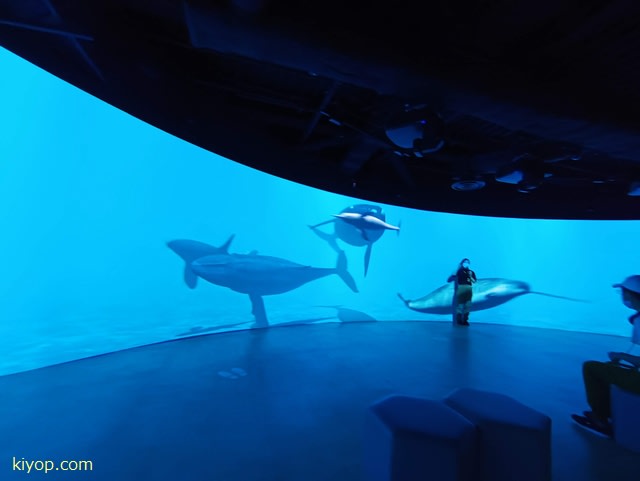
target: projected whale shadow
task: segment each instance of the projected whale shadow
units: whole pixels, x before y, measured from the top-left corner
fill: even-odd
[[[241,326],[250,327],[248,322],[240,322],[236,323],[206,326],[208,327],[200,326],[195,326],[184,332],[177,334],[176,337],[182,337],[199,335],[213,333],[221,331],[242,330]],[[321,317],[276,323],[271,325],[270,327],[281,327],[294,326],[309,325],[334,319],[333,317],[324,316],[326,317]]]
[[[356,323],[375,322],[379,321],[368,314],[364,312],[348,308],[343,307],[338,305],[326,305],[324,306],[317,306],[324,308],[335,309],[337,319],[342,323]]]
[[[335,268],[321,268],[304,265],[280,258],[260,255],[255,251],[248,254],[230,254],[228,250],[233,239],[233,234],[221,247],[214,247],[197,241],[180,239],[169,241],[166,245],[185,261],[184,280],[188,287],[194,289],[197,284],[197,279],[201,278],[213,284],[241,293],[249,295],[255,320],[253,327],[265,327],[269,325],[264,304],[263,296],[281,294],[295,289],[314,280],[336,274],[354,292],[358,292],[355,282],[347,269],[347,259],[343,251],[339,252]]]
[[[499,278],[484,278],[477,281],[473,286],[473,294],[471,311],[477,311],[489,309],[503,304],[511,300],[526,294],[533,294],[577,302],[589,302],[583,300],[540,292],[532,291],[529,285],[522,281]],[[454,289],[453,283],[448,283],[420,298],[413,300],[406,299],[398,292],[398,296],[408,308],[418,312],[436,314],[451,314],[452,310]]]
[[[309,227],[322,239],[326,241],[337,253],[341,250],[337,243],[338,239],[350,245],[358,247],[367,245],[364,260],[364,275],[367,275],[373,244],[380,239],[386,230],[394,230],[399,232],[400,227],[386,223],[386,217],[380,206],[367,204],[357,204],[345,208],[338,214],[333,216],[334,218]],[[317,227],[331,223],[335,226],[332,233],[324,232]]]

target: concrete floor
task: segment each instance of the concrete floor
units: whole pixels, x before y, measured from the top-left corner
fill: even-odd
[[[361,435],[366,406],[392,392],[438,399],[460,386],[503,392],[550,416],[553,421],[553,480],[594,480],[638,481],[640,469],[640,454],[634,454],[607,440],[585,432],[570,421],[569,414],[586,408],[581,381],[581,362],[586,359],[604,359],[609,350],[626,350],[629,341],[619,337],[521,327],[474,324],[468,329],[456,328],[445,322],[395,322],[324,324],[234,332],[195,337],[137,348],[21,373],[0,377],[0,480],[24,479],[26,471],[14,471],[11,460],[92,460],[92,473],[32,472],[29,478],[58,479],[186,481],[355,481],[361,479]]]

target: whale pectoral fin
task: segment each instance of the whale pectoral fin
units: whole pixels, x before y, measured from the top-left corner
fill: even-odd
[[[372,249],[372,243],[369,243],[365,252],[364,263],[364,276],[366,277],[370,260]]]
[[[403,294],[397,293],[397,295],[403,303],[407,306],[409,306],[409,304],[410,300],[406,299],[401,295]]]
[[[339,252],[335,273],[338,274],[343,281],[353,292],[358,293],[358,289],[354,279],[348,271],[347,266],[347,260],[346,255],[343,250]]]
[[[184,274],[184,280],[186,284],[190,289],[194,289],[197,285],[197,276],[190,267],[189,265],[185,265]]]
[[[309,226],[314,232],[317,235],[323,240],[327,242],[335,252],[339,253],[341,250],[339,246],[337,245],[336,238],[335,234],[329,234],[315,228],[318,226]],[[332,223],[333,221],[327,221]],[[318,224],[321,225],[323,224]]]
[[[248,294],[252,304],[252,314],[254,315],[255,321],[254,327],[261,328],[268,327],[269,323],[266,315],[266,311],[263,298],[261,296],[253,294]]]
[[[367,233],[365,229],[359,229],[359,230],[361,234],[363,239],[368,242],[369,240]]]
[[[316,229],[316,228],[321,226],[324,225],[331,223],[335,221],[335,219],[331,219],[326,221],[325,221],[315,225],[311,226],[308,226],[312,229]]]

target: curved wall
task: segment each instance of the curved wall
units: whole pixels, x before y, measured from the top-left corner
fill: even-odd
[[[196,289],[190,290],[183,281],[183,262],[165,243],[173,239],[192,239],[219,247],[235,233],[229,252],[246,255],[229,257],[235,277],[256,268],[276,285],[278,276],[300,276],[300,282],[323,273],[330,274],[281,294],[263,297],[271,325],[300,321],[361,320],[369,316],[381,321],[405,320],[448,321],[447,315],[414,312],[399,300],[397,292],[414,300],[443,285],[462,257],[469,257],[479,278],[501,278],[528,282],[532,290],[586,300],[579,302],[532,294],[522,295],[491,309],[472,313],[471,322],[527,325],[629,336],[628,311],[611,285],[640,270],[637,261],[639,222],[511,220],[430,213],[383,205],[387,223],[402,226],[400,235],[388,230],[373,244],[369,272],[363,276],[365,247],[336,243],[346,253],[347,267],[360,291],[355,294],[338,276],[326,271],[303,271],[281,261],[266,262],[261,254],[321,268],[335,268],[338,254],[330,244],[307,226],[330,220],[347,207],[364,202],[297,185],[250,169],[176,139],[88,95],[1,49],[0,68],[12,74],[0,76],[0,94],[3,105],[0,174],[0,220],[4,229],[0,241],[0,258],[4,273],[0,280],[0,375],[184,335],[250,327],[253,321],[249,296],[200,280]],[[332,222],[317,228],[329,236],[336,227]]]

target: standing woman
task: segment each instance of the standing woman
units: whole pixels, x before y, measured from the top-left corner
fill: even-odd
[[[470,314],[472,299],[472,284],[477,281],[476,274],[469,267],[471,260],[464,258],[459,265],[456,273],[451,275],[448,279],[448,282],[455,282],[454,287],[453,303],[452,307],[453,321],[454,325],[468,326],[469,312]]]

